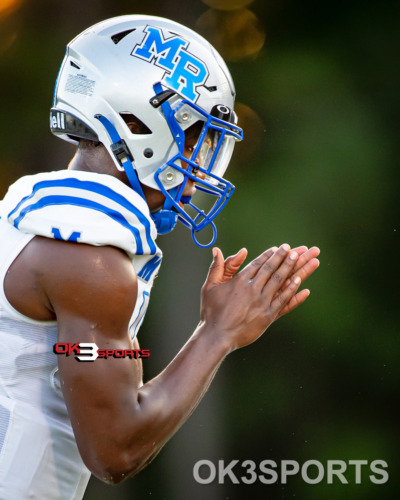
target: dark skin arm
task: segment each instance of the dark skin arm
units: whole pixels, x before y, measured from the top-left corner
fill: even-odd
[[[279,315],[289,311],[305,300],[308,292],[297,292],[300,282],[296,277],[308,277],[318,265],[318,249],[299,248],[297,252],[290,252],[286,246],[266,251],[241,271],[237,272],[247,255],[246,249],[224,261],[221,251],[215,248],[214,259],[202,291],[200,323],[180,352],[158,376],[141,386],[141,367],[139,361],[126,358],[98,360],[92,363],[80,363],[72,356],[60,356],[58,360],[63,391],[80,453],[87,467],[104,482],[117,483],[145,467],[195,409],[227,354],[255,341]],[[112,247],[100,247],[34,238],[12,266],[6,280],[6,294],[11,303],[21,312],[37,319],[58,319],[59,342],[94,342],[101,348],[132,349],[128,326],[137,297],[137,278],[129,258],[121,251]],[[19,286],[28,291],[24,297]]]

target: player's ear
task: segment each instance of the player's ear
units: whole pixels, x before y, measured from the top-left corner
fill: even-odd
[[[128,126],[132,134],[142,134],[140,125],[136,122],[130,121],[131,122],[127,122],[127,126]]]
[[[127,112],[120,113],[121,118],[122,117],[129,128],[132,134],[150,134],[152,133],[150,129],[137,117],[132,114]]]

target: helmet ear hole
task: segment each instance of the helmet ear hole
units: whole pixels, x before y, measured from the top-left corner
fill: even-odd
[[[121,112],[120,115],[123,119],[127,125],[132,134],[138,134],[136,135],[147,134],[152,134],[152,131],[137,117],[131,113],[129,112]]]

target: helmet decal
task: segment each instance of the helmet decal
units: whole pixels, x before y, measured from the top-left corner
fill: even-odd
[[[196,102],[199,96],[195,88],[202,85],[206,82],[209,73],[207,67],[204,62],[186,50],[189,46],[189,42],[174,33],[168,38],[164,37],[163,31],[160,28],[148,26],[145,29],[145,36],[142,42],[136,46],[132,52],[132,56],[141,58],[166,70],[163,80],[170,87],[189,100]]]

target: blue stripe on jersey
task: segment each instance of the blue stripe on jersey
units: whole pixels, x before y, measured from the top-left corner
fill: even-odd
[[[145,229],[146,239],[150,250],[150,254],[155,254],[157,250],[154,241],[151,236],[151,228],[149,219],[134,205],[128,201],[125,197],[116,192],[109,187],[94,181],[85,181],[74,178],[67,178],[63,179],[41,181],[34,185],[31,194],[23,198],[9,214],[9,219],[14,213],[18,211],[23,204],[30,199],[41,189],[56,187],[75,188],[89,191],[104,196],[121,205],[136,216]]]
[[[160,264],[162,259],[157,256],[155,256],[147,262],[143,267],[138,274],[138,277],[142,278],[144,281],[148,281],[155,270],[159,265]]]
[[[143,291],[142,299],[142,303],[140,307],[139,312],[136,318],[129,328],[129,332],[131,337],[132,342],[136,336],[137,331],[141,324],[143,320],[148,307],[149,301],[149,292],[145,291]],[[133,333],[132,335],[131,331],[133,327]]]
[[[136,253],[138,255],[143,255],[143,247],[140,235],[140,231],[135,227],[129,224],[122,214],[100,204],[87,199],[70,196],[45,196],[37,202],[26,207],[21,211],[19,216],[14,221],[14,225],[17,229],[24,216],[31,212],[48,206],[57,205],[71,205],[78,206],[95,210],[102,212],[132,232],[135,239],[137,248]]]

